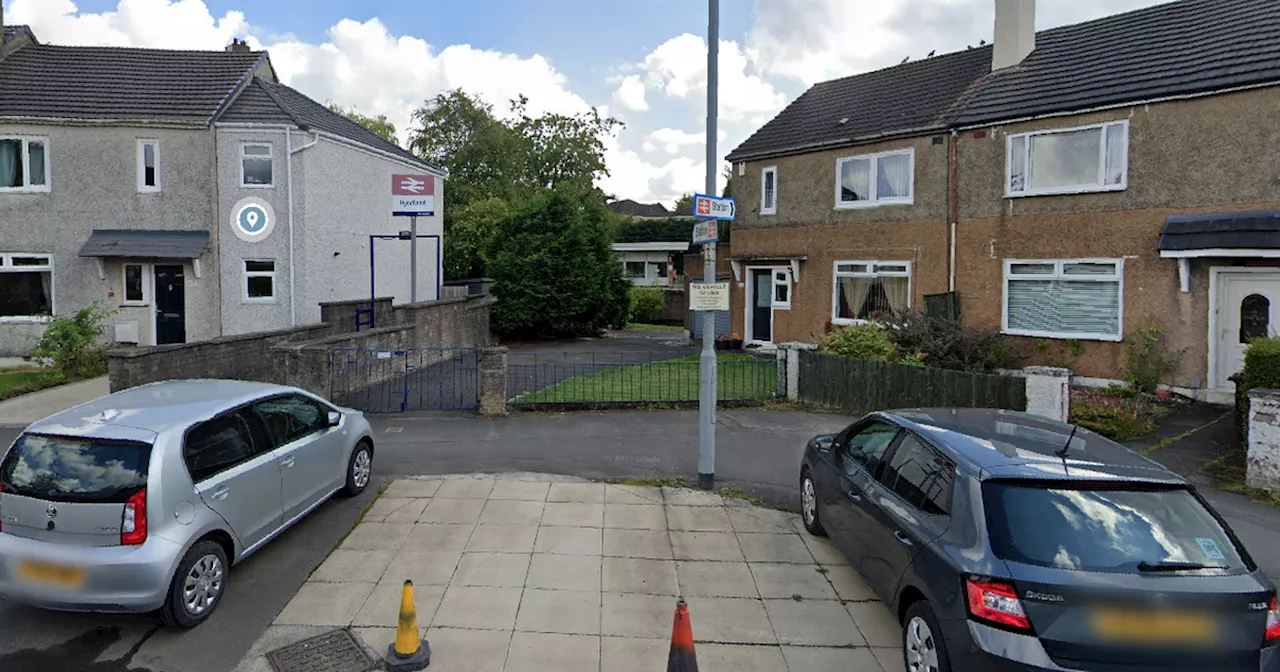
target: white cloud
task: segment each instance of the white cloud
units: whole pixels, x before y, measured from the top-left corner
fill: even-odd
[[[44,43],[114,46],[143,46],[160,48],[211,49],[223,47],[235,36],[243,34],[248,27],[243,12],[229,11],[220,18],[213,18],[203,0],[119,0],[116,11],[93,14],[78,14],[78,9],[72,0],[12,0],[5,21],[12,24],[29,24]]]
[[[684,146],[703,146],[706,141],[706,132],[690,133],[676,128],[661,128],[649,134],[647,142],[655,148],[662,148],[668,153],[674,154],[681,151]]]
[[[702,37],[687,33],[668,40],[650,53],[638,67],[646,73],[645,83],[649,88],[663,93],[669,98],[685,101],[699,114],[705,114],[707,78],[707,41]],[[721,40],[718,63],[719,85],[719,114],[727,122],[758,122],[770,118],[786,105],[786,97],[756,73],[751,60],[737,42]]]
[[[637,111],[649,111],[649,106],[646,99],[646,90],[643,82],[638,75],[630,75],[625,77],[613,95],[614,104],[623,109]]]

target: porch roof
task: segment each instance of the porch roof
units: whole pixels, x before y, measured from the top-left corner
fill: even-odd
[[[1161,233],[1158,248],[1164,257],[1203,256],[1253,256],[1250,251],[1257,250],[1260,256],[1274,256],[1276,250],[1280,250],[1280,210],[1206,213],[1198,214],[1172,215],[1168,217]]]
[[[117,258],[198,259],[209,246],[210,232],[198,230],[173,230],[165,231],[143,230],[100,230],[94,230],[79,252],[80,257]]]

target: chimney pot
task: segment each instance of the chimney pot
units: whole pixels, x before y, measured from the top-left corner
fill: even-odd
[[[1020,64],[1035,48],[1035,0],[995,0],[995,34],[992,65],[992,70],[996,71]]]

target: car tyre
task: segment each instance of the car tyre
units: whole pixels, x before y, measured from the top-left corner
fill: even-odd
[[[820,522],[817,506],[816,484],[807,469],[802,473],[800,484],[801,491],[802,519],[806,530],[812,535],[824,537],[828,535]]]
[[[903,622],[903,652],[905,669],[909,672],[951,672],[951,666],[940,626],[928,602],[923,599],[914,603],[907,609]]]
[[[226,586],[229,562],[222,545],[210,540],[202,540],[194,545],[182,558],[172,581],[166,601],[160,612],[162,622],[169,628],[191,629],[203,623],[219,605]]]
[[[347,470],[346,483],[342,493],[345,497],[354,497],[362,494],[369,484],[372,475],[373,453],[371,444],[366,440],[362,440],[357,445],[350,458]]]

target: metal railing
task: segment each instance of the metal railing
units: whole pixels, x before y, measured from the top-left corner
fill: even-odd
[[[334,403],[370,413],[391,413],[432,410],[465,410],[479,408],[479,350],[474,348],[415,348],[398,350],[377,350],[353,349],[335,350],[331,355],[330,398]]]
[[[637,353],[567,353],[524,355],[514,352],[509,356],[507,372],[507,397],[512,405],[555,404],[615,404],[696,402],[699,397],[699,362],[697,354]],[[742,354],[721,354],[718,359],[718,400],[739,402],[770,399],[777,396],[777,365],[775,359]]]

